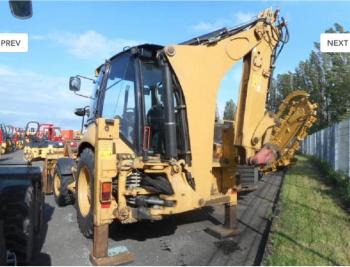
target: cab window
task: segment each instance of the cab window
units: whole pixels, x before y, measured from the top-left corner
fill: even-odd
[[[96,80],[95,79],[95,84],[92,93],[92,99],[90,103],[89,108],[90,111],[88,116],[87,123],[90,123],[94,121],[98,111],[97,110],[97,106],[99,98],[101,84],[102,84],[103,79],[105,72],[105,66],[102,66],[98,76]]]
[[[120,120],[120,133],[131,145],[135,144],[136,133],[135,124],[136,120],[135,101],[135,82],[134,59],[128,54],[123,54],[111,62],[111,66],[106,86],[102,113],[102,117],[107,118]]]
[[[163,154],[165,149],[164,122],[165,122],[164,111],[164,106],[162,70],[160,66],[156,62],[152,61],[143,61],[142,64],[143,88],[144,95],[145,119],[144,125],[150,128],[150,141],[149,154]]]

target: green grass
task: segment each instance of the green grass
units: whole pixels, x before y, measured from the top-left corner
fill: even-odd
[[[268,243],[267,252],[267,256],[265,264],[270,265],[350,265],[350,214],[349,212],[346,192],[349,192],[349,183],[340,178],[340,175],[330,171],[328,167],[321,163],[314,160],[299,156],[297,164],[288,171],[284,181],[277,210],[277,216],[274,220]]]

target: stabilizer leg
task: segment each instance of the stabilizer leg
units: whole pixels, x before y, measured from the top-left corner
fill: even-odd
[[[218,225],[207,228],[206,231],[213,236],[220,239],[231,237],[237,234],[238,231],[237,226],[237,217],[236,219],[237,213],[237,205],[235,204],[233,205],[229,203],[225,205],[225,216],[224,225]]]
[[[94,226],[93,249],[92,254],[90,254],[90,260],[93,265],[103,266],[108,265],[119,265],[128,263],[134,261],[134,255],[128,251],[126,247],[118,247],[108,250],[108,245],[109,225],[105,224],[100,226]]]

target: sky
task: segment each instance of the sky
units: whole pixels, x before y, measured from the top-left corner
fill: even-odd
[[[313,43],[319,40],[320,34],[337,22],[350,30],[350,2],[283,1],[278,2],[266,1],[185,2],[155,1],[151,2],[83,1],[33,1],[34,16],[29,20],[17,20],[11,16],[7,1],[0,1],[0,33],[29,33],[29,51],[25,53],[0,53],[0,121],[23,128],[28,120],[37,120],[44,123],[52,122],[63,128],[79,129],[81,119],[73,114],[74,109],[89,104],[88,99],[79,97],[68,90],[69,77],[79,74],[94,78],[94,70],[106,59],[119,52],[126,46],[131,46],[143,43],[154,43],[164,45],[178,43],[222,27],[232,27],[247,21],[268,7],[279,8],[287,21],[290,34],[290,40],[277,61],[275,74],[293,71],[301,60],[305,60],[313,48]],[[223,79],[217,102],[221,115],[226,101],[232,97],[237,102],[241,68],[238,63]],[[89,95],[92,88],[91,82],[83,82],[83,92]]]

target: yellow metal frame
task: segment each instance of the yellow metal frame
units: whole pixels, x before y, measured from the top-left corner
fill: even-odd
[[[192,160],[190,164],[186,164],[184,160],[166,162],[156,158],[151,161],[144,162],[142,157],[138,157],[119,137],[119,120],[107,120],[100,118],[93,123],[89,125],[80,143],[80,151],[89,146],[95,153],[94,210],[94,226],[101,226],[109,223],[116,219],[124,223],[129,223],[137,221],[137,217],[127,204],[126,197],[151,194],[144,188],[126,189],[126,180],[133,169],[138,169],[146,173],[160,173],[166,176],[174,191],[173,195],[159,195],[163,200],[176,201],[174,207],[166,207],[148,208],[149,214],[152,219],[159,219],[163,216],[184,212],[212,204],[228,203],[230,207],[237,205],[236,176],[236,168],[239,161],[244,162],[258,151],[273,137],[272,129],[275,125],[275,116],[266,112],[265,106],[269,82],[272,56],[278,42],[279,28],[274,25],[275,19],[275,14],[270,8],[259,14],[260,21],[250,28],[231,36],[210,44],[200,45],[174,45],[165,47],[163,51],[182,88],[185,100],[189,133],[191,156]],[[240,94],[236,118],[234,123],[226,124],[223,133],[223,142],[219,159],[213,162],[213,148],[215,111],[217,95],[220,84],[226,73],[241,59],[243,59],[243,74],[240,86]],[[104,205],[99,201],[101,183],[114,181],[118,177],[117,192],[112,198],[108,206]],[[195,179],[196,189],[192,188],[186,179],[185,172],[190,172]]]

